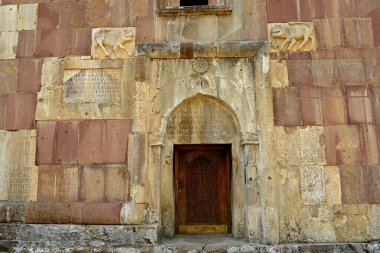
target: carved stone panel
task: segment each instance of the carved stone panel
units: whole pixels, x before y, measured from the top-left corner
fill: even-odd
[[[280,52],[303,51],[316,51],[316,39],[315,34],[314,27],[313,23],[309,22],[291,22],[287,23],[274,23],[268,24],[268,36],[270,43],[270,52]]]
[[[197,96],[196,98],[184,102],[173,112],[168,120],[167,131],[169,138],[176,141],[176,143],[214,143],[227,142],[233,139],[237,134],[237,126],[231,114],[227,110],[227,109],[215,100],[201,96]]]
[[[94,59],[121,59],[134,57],[135,51],[135,27],[128,27],[126,28],[97,28],[92,30],[92,45],[91,54]]]

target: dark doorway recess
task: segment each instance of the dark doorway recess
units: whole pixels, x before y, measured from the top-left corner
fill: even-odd
[[[174,169],[175,175],[176,215],[176,233],[185,234],[197,234],[230,233],[231,229],[230,185],[231,171],[231,145],[175,145],[175,155],[174,153],[175,165]]]
[[[208,0],[180,0],[180,6],[191,6],[204,5],[208,5]]]

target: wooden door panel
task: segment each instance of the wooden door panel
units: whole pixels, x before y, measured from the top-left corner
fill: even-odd
[[[230,217],[230,200],[229,196],[230,190],[230,146],[226,145],[188,145],[184,146],[176,146],[175,153],[176,196],[176,229],[177,233],[226,233],[229,231]]]

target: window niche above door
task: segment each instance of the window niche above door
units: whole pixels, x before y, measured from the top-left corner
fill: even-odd
[[[158,8],[158,14],[162,16],[188,15],[205,15],[209,14],[218,15],[224,15],[231,14],[232,10],[231,4],[231,0],[157,0]]]

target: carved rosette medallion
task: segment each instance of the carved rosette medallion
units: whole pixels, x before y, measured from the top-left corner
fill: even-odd
[[[208,71],[208,70],[210,66],[208,60],[204,58],[198,58],[194,60],[192,64],[192,67],[195,72],[202,74]]]

